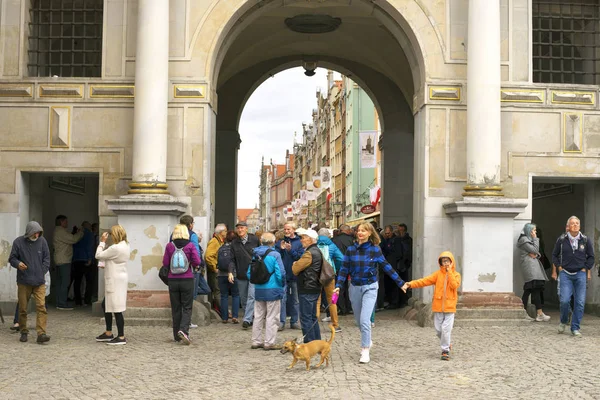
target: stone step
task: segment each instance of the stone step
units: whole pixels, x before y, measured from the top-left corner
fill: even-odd
[[[507,319],[524,319],[528,313],[522,308],[459,308],[456,312],[456,320],[492,319],[498,319],[502,320]]]
[[[128,307],[124,314],[128,318],[171,318],[171,308],[162,308]]]
[[[490,319],[478,318],[476,319],[455,319],[454,327],[496,327],[526,326],[534,323],[523,318],[521,319]]]
[[[157,326],[172,327],[172,318],[146,318],[130,317],[124,316],[126,326]],[[100,325],[105,326],[105,318],[100,318]],[[113,330],[115,327],[115,321],[113,318]]]

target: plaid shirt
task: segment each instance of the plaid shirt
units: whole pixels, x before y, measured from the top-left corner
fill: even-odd
[[[368,241],[360,245],[356,243],[348,248],[345,255],[342,267],[339,272],[336,287],[342,287],[349,274],[351,279],[351,283],[355,286],[369,285],[378,281],[378,267],[382,266],[384,272],[390,276],[395,281],[398,286],[404,285],[404,282],[388,262],[383,255],[380,247]]]

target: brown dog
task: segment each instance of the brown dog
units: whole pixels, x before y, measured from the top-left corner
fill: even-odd
[[[320,354],[320,361],[315,367],[320,367],[325,360],[327,366],[329,365],[330,349],[335,336],[335,328],[330,324],[331,334],[329,341],[319,340],[314,340],[308,343],[302,344],[298,344],[295,339],[284,343],[280,352],[284,354],[289,352],[293,354],[293,360],[288,369],[292,369],[299,360],[304,360],[306,364],[306,371],[310,370],[311,358],[317,354]]]

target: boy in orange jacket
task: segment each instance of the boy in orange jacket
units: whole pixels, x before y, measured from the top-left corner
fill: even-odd
[[[455,269],[455,262],[453,254],[449,250],[441,253],[438,259],[440,269],[432,274],[424,278],[407,282],[403,288],[419,288],[432,285],[435,285],[434,293],[432,303],[432,311],[434,314],[434,325],[438,338],[440,338],[442,351],[441,360],[449,360],[449,353],[451,345],[451,333],[453,326],[456,307],[458,297],[457,290],[461,282],[461,276]]]

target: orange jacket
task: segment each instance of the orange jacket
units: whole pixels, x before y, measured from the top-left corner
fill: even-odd
[[[432,303],[432,312],[438,312],[455,313],[458,296],[458,288],[461,282],[461,276],[455,269],[455,262],[453,254],[449,251],[445,251],[440,254],[437,261],[440,265],[440,269],[427,277],[409,282],[410,288],[419,288],[432,285],[435,285],[434,293]],[[448,257],[451,261],[451,266],[448,273],[439,260],[443,257]]]

